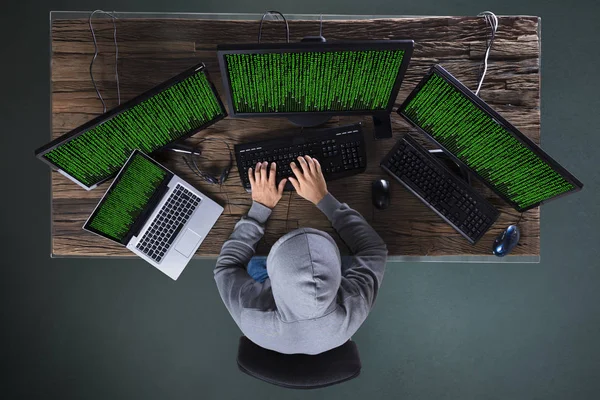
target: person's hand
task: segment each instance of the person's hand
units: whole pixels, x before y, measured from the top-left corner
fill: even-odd
[[[299,168],[293,161],[291,164],[292,171],[296,178],[290,177],[289,179],[298,194],[302,197],[316,205],[328,194],[327,186],[322,172],[320,163],[317,160],[307,155],[298,157]]]
[[[252,193],[252,200],[272,209],[278,203],[282,196],[287,179],[282,179],[278,186],[276,184],[276,163],[272,163],[269,172],[267,161],[262,163],[257,163],[255,170],[249,168],[248,172]]]

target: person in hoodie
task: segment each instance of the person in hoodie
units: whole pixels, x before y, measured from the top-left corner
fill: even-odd
[[[264,234],[264,227],[272,211],[282,196],[286,179],[275,185],[276,163],[271,164],[270,171],[266,162],[249,169],[253,203],[247,215],[237,223],[229,239],[224,243],[214,270],[214,277],[223,302],[243,334],[259,346],[284,354],[318,354],[340,346],[350,339],[367,317],[373,306],[383,279],[388,250],[382,239],[358,212],[340,202],[329,193],[318,161],[308,156],[298,157],[298,164],[290,163],[294,176],[289,179],[299,195],[317,206],[329,220],[352,253],[351,257],[342,257],[334,239],[325,232],[307,227],[294,230],[281,237],[272,247],[266,260],[266,270],[261,280],[261,274],[247,270],[248,265],[257,264],[253,258],[257,244]]]

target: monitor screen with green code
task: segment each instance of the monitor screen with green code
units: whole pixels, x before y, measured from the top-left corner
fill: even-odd
[[[397,111],[419,130],[424,133],[457,161],[467,167],[482,181],[516,209],[521,212],[537,206],[546,200],[579,190],[584,186],[578,180],[549,156],[534,143],[439,65],[435,65],[417,86]]]
[[[412,53],[414,42],[410,40],[374,40],[370,41],[327,42],[323,43],[306,42],[282,44],[218,45],[218,56],[230,113],[236,116],[288,116],[313,113],[334,115],[351,114],[367,114],[391,112]]]
[[[224,118],[227,114],[215,88],[209,78],[204,65],[199,64],[125,103],[107,112],[36,150],[36,155],[87,190],[93,189],[97,185],[116,175],[135,148],[150,154],[176,141],[190,136]]]

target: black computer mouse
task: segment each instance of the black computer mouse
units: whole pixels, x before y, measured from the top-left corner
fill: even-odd
[[[515,225],[510,225],[507,229],[500,234],[495,240],[493,244],[493,253],[497,256],[502,257],[510,253],[514,248],[517,244],[520,238],[520,232],[519,228]]]
[[[374,206],[379,209],[384,209],[388,207],[390,203],[390,182],[384,179],[380,179],[372,182],[372,201]]]

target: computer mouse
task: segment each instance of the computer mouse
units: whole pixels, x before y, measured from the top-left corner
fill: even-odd
[[[372,182],[372,199],[373,205],[377,208],[382,210],[388,207],[390,203],[390,182],[384,179],[380,179]]]
[[[515,225],[510,225],[507,229],[500,234],[495,240],[493,244],[493,252],[497,257],[502,257],[510,253],[514,248],[517,244],[520,238],[520,232],[519,228]]]

